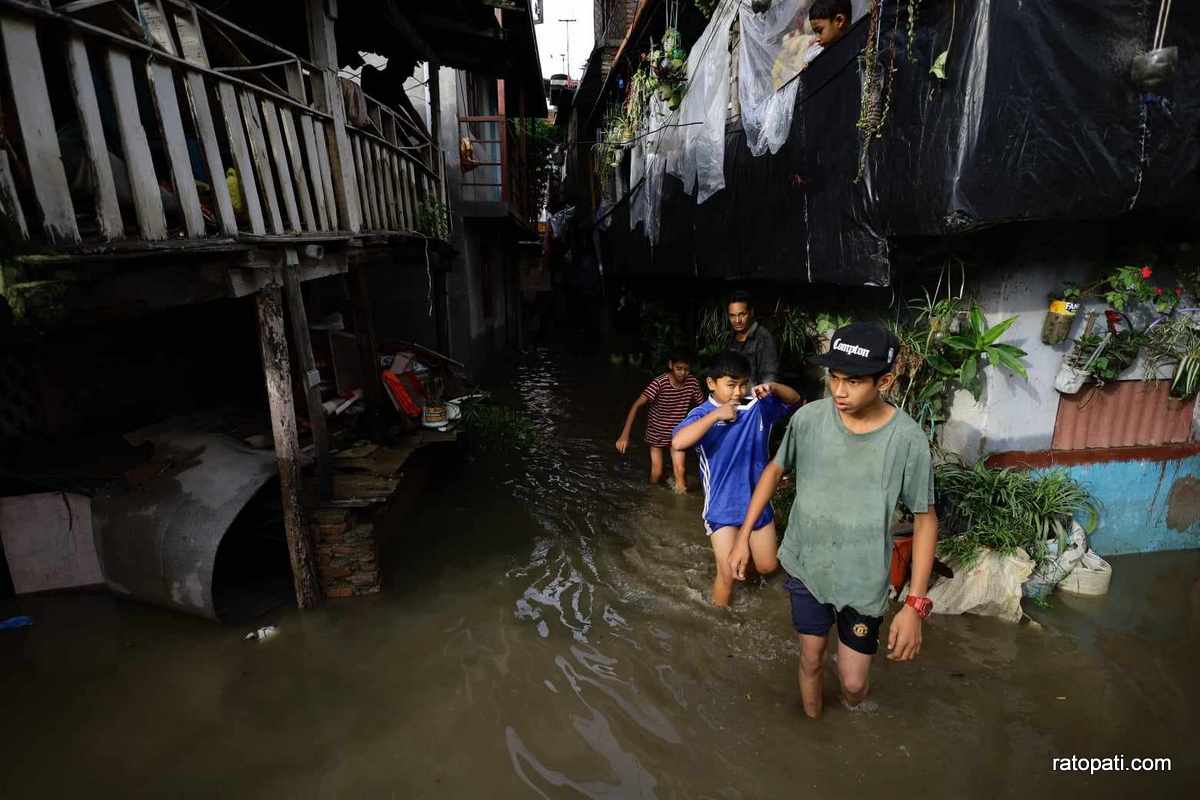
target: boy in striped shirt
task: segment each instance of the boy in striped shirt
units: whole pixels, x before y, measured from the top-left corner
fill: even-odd
[[[632,426],[639,410],[644,406],[649,406],[644,440],[650,449],[650,482],[653,486],[661,481],[664,469],[663,454],[671,445],[672,431],[691,409],[703,402],[704,397],[697,379],[690,374],[690,356],[682,351],[675,351],[670,355],[667,372],[651,381],[630,408],[621,434],[616,444],[617,451],[624,454],[628,447]],[[681,494],[687,491],[685,463],[686,453],[672,451],[671,456],[674,475],[674,491]]]

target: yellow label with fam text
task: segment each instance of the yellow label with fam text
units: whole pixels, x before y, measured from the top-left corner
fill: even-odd
[[[1076,316],[1080,306],[1078,302],[1056,299],[1051,302],[1049,310],[1053,313],[1069,316]]]

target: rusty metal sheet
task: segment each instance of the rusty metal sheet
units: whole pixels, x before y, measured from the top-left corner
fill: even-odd
[[[1184,443],[1191,441],[1194,401],[1184,401],[1169,397],[1169,381],[1137,381],[1113,382],[1099,389],[1088,387],[1076,394],[1061,396],[1052,444],[1052,450],[1074,450],[1129,447]]]

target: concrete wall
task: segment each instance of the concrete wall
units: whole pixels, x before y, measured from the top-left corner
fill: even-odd
[[[1064,354],[1072,348],[1070,340],[1055,346],[1044,345],[1039,338],[1049,295],[1068,281],[1082,283],[1115,266],[1104,226],[1079,225],[1015,230],[1001,252],[986,253],[967,275],[967,293],[976,295],[990,325],[1016,315],[1018,319],[1002,340],[1027,350],[1028,380],[994,369],[987,370],[985,394],[977,404],[965,391],[956,396],[952,416],[942,433],[942,445],[969,462],[989,453],[1044,451],[1051,447],[1060,396],[1052,385]],[[1200,547],[1200,455],[1175,458],[1112,461],[1064,467],[1096,496],[1104,506],[1101,523],[1090,542],[1101,555]],[[1104,308],[1104,304],[1092,302],[1083,307],[1071,336],[1079,336],[1085,311]],[[1122,376],[1122,380],[1141,380],[1145,370],[1137,362]],[[956,270],[953,285],[956,292],[961,280]],[[1103,314],[1096,324],[1104,325]]]
[[[1102,555],[1149,552],[1200,547],[1200,454],[1181,459],[1116,461],[1067,467],[1066,471],[1090,490],[1103,504],[1099,526],[1090,538],[1090,546]]]
[[[447,189],[451,205],[453,229],[451,243],[458,252],[446,281],[446,312],[449,323],[449,354],[474,369],[481,367],[494,354],[520,343],[520,316],[519,297],[518,273],[512,248],[511,235],[506,236],[503,221],[465,218],[460,214],[464,197],[463,178],[458,150],[460,101],[459,83],[465,76],[454,70],[442,68],[438,75],[441,103],[441,136],[446,157]],[[485,290],[491,294],[490,306],[484,299]]]

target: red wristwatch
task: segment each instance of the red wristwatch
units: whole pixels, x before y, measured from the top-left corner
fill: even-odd
[[[905,598],[905,604],[915,610],[922,619],[927,618],[932,611],[933,607],[933,603],[931,599],[927,597],[914,596],[910,594]]]

